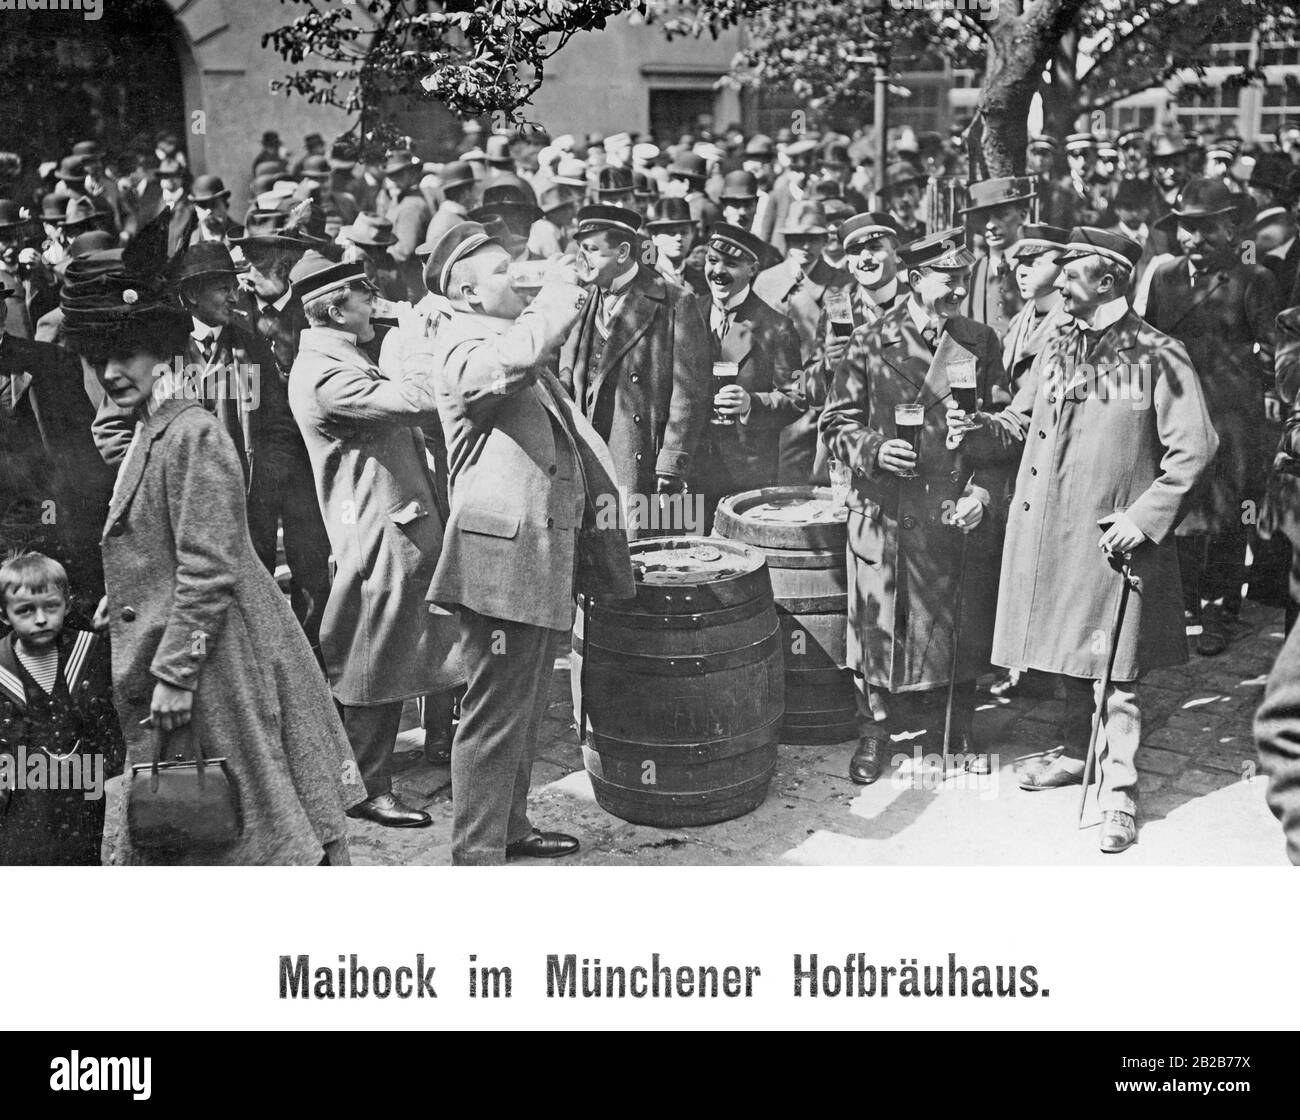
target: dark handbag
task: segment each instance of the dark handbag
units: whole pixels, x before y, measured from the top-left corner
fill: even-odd
[[[190,723],[173,733],[186,736],[192,744],[192,761],[162,761],[167,735],[160,727],[153,726],[153,763],[132,765],[128,792],[127,821],[130,844],[140,849],[185,851],[230,845],[241,837],[242,825],[238,792],[228,772],[225,758],[205,758]]]

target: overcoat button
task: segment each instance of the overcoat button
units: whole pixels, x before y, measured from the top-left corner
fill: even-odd
[[[1042,430],[1038,432],[1040,439],[1046,439],[1046,432]]]
[[[132,606],[126,606],[121,609],[120,615],[121,621],[130,622],[136,620],[137,612]]]
[[[1031,468],[1031,476],[1037,476],[1038,472],[1036,468],[1032,467]]]
[[[124,534],[126,530],[125,523],[119,520],[115,522],[108,531],[108,535],[114,537],[118,537]]]
[[[548,517],[546,523],[546,528],[553,528],[554,524],[554,520],[552,517]]]
[[[961,480],[961,474],[957,471],[952,471],[949,476],[951,483],[959,483]]]
[[[642,416],[634,414],[634,422],[638,424],[642,422]]]
[[[630,379],[631,382],[635,383],[639,382],[640,378],[639,375],[632,375]]]
[[[903,528],[909,530],[915,528],[916,522],[914,518],[910,515],[903,518],[902,523]]]
[[[640,451],[635,454],[635,460],[638,462],[642,461],[643,455]]]
[[[1030,502],[1023,502],[1023,509],[1027,512],[1030,508]]]
[[[553,464],[548,467],[548,475],[554,476],[557,472],[557,466]]]

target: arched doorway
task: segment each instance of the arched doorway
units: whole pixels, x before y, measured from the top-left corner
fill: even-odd
[[[5,33],[0,38],[0,150],[19,153],[26,168],[65,156],[77,140],[96,138],[111,156],[144,146],[151,150],[155,133],[167,128],[186,140],[184,82],[188,51],[170,7],[162,0],[113,0],[102,5],[102,19],[87,22],[77,11],[10,12],[5,15]]]

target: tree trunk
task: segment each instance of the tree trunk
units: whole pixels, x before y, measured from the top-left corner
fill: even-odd
[[[1024,174],[1027,139],[1027,117],[1034,93],[1038,90],[1041,67],[1037,60],[1038,45],[1032,36],[1025,34],[1021,17],[1011,17],[996,24],[988,40],[985,82],[981,103],[984,119],[983,152],[990,178]]]
[[[1071,133],[1079,130],[1076,126],[1080,108],[1080,86],[1077,76],[1077,33],[1072,28],[1059,42],[1053,61],[1051,82],[1043,87],[1044,133],[1062,141]]]

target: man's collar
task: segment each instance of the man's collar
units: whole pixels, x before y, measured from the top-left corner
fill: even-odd
[[[923,306],[913,297],[907,300],[908,313],[917,329],[923,333],[929,328],[939,331],[942,325],[942,320],[931,320]]]
[[[613,278],[607,290],[608,295],[618,295],[629,285],[637,274],[638,266],[634,258],[627,270]]]
[[[1127,299],[1121,296],[1096,307],[1088,320],[1075,319],[1075,323],[1087,330],[1097,332],[1104,331],[1124,317],[1129,309]]]
[[[742,304],[748,296],[751,289],[751,285],[746,285],[728,299],[725,305],[725,310],[730,311],[734,310]],[[719,306],[715,299],[714,304],[715,308]]]
[[[318,343],[322,346],[328,346],[332,343],[345,343],[354,348],[359,349],[358,339],[355,334],[330,327],[310,326],[304,329],[300,337],[303,343],[312,342]],[[312,348],[320,349],[320,345]]]
[[[1265,255],[1281,259],[1285,259],[1291,248],[1295,244],[1297,237],[1293,235],[1289,240],[1270,251]]]
[[[268,306],[278,311],[284,310],[292,295],[292,289],[287,289],[284,293],[274,301],[269,304],[259,296],[258,299],[259,310],[263,310]]]
[[[877,289],[863,288],[868,300],[878,306],[883,306],[894,300],[898,293],[899,287],[897,273],[888,283]]]
[[[192,316],[192,329],[191,334],[196,340],[203,341],[209,339],[216,339],[220,334],[223,328],[220,326],[214,326],[206,324],[196,317]]]

